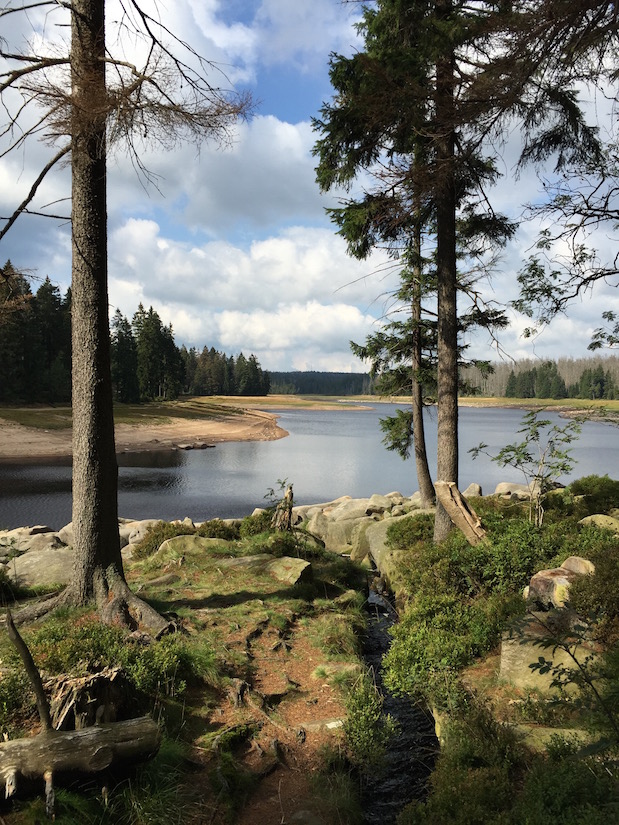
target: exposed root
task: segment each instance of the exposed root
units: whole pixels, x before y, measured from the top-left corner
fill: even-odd
[[[118,578],[114,583],[114,587],[108,590],[106,602],[97,605],[102,621],[107,624],[117,624],[133,631],[138,629],[147,631],[156,639],[176,630],[176,625],[163,617],[151,606],[133,593],[123,579]],[[15,624],[20,625],[40,620],[61,607],[78,606],[83,604],[69,585],[60,593],[43,599],[26,607],[13,617]]]

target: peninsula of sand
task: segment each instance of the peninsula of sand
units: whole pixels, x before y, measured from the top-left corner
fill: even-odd
[[[228,441],[261,441],[274,440],[284,437],[289,434],[277,424],[277,416],[273,413],[257,410],[244,410],[234,415],[197,419],[167,417],[162,422],[153,421],[132,424],[117,423],[115,429],[116,448],[118,453],[177,449],[204,448]],[[0,461],[23,461],[70,456],[72,452],[72,432],[70,427],[46,430],[6,421],[0,418]]]

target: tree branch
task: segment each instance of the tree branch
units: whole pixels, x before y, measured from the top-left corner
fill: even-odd
[[[17,630],[12,618],[11,611],[7,609],[6,619],[8,635],[11,641],[15,647],[22,661],[35,693],[37,707],[42,727],[44,731],[52,730],[52,725],[49,706],[43,687],[40,674],[32,658],[30,651]]]
[[[0,232],[0,240],[3,238],[20,215],[25,212],[28,205],[33,199],[39,186],[47,174],[53,167],[60,160],[71,151],[71,145],[69,144],[58,152],[45,166],[33,184],[26,198],[13,213],[5,225]]]

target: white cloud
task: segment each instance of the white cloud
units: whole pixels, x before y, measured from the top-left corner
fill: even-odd
[[[315,182],[316,159],[311,154],[316,137],[308,120],[316,97],[304,116],[285,117],[286,101],[278,102],[277,115],[267,109],[236,127],[231,145],[225,149],[206,142],[198,149],[190,145],[163,152],[158,145],[139,147],[140,159],[155,178],[156,186],[144,187],[128,156],[119,151],[109,161],[110,304],[130,317],[140,301],[156,308],[165,323],[173,322],[178,342],[256,353],[265,368],[359,369],[347,346],[350,338],[362,342],[379,324],[395,279],[389,267],[384,277],[379,273],[384,257],[361,263],[350,259],[323,210],[337,203],[337,194],[322,196]],[[351,22],[360,15],[360,4],[323,0],[303,3],[287,0],[181,0],[171,4],[144,0],[172,31],[222,67],[230,79],[242,85],[253,84],[259,100],[261,78],[287,72],[298,86],[297,113],[305,107],[303,77],[319,78],[328,90],[327,61],[330,51],[349,53],[360,42]],[[530,321],[514,315],[513,326],[500,334],[504,346],[513,357],[584,355],[592,331],[599,325],[602,311],[616,303],[616,284],[601,284],[534,341],[519,337]],[[68,227],[34,217],[21,218],[3,241],[3,258],[11,257],[15,265],[50,277],[64,288],[70,283],[70,248]],[[0,214],[8,214],[23,197],[49,155],[49,148],[33,141],[25,153],[0,159]],[[516,184],[509,176],[522,138],[514,130],[501,163],[507,175],[495,186],[491,199],[496,209],[518,216],[526,202],[537,199],[542,187],[533,170],[526,170]],[[507,249],[498,275],[482,289],[487,298],[504,301],[517,297],[517,272],[535,244],[537,226],[525,223]],[[53,202],[53,212],[68,213],[69,169],[55,171],[42,185],[36,206]],[[481,356],[494,355],[486,334],[474,337],[471,352]],[[595,240],[606,257],[615,255],[616,241],[602,234]],[[27,35],[43,32],[44,15],[35,9]],[[107,2],[108,22],[118,18],[118,2]]]
[[[352,23],[360,18],[360,9],[353,4],[349,6],[329,0],[315,0],[305,3],[286,0],[264,0],[255,18],[259,27],[261,49],[260,56],[265,65],[280,65],[290,62],[303,71],[307,72],[320,68],[330,51],[350,53],[353,44],[360,42]]]

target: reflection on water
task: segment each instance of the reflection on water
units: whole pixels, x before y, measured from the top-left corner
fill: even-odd
[[[148,452],[124,452],[117,455],[117,459],[119,467],[126,468],[144,468],[148,469],[161,468],[177,468],[182,466],[185,462],[186,452],[175,450],[156,450]]]
[[[285,478],[294,483],[296,503],[311,503],[331,500],[342,495],[357,497],[397,490],[408,496],[417,489],[414,460],[404,461],[383,447],[378,417],[393,413],[394,405],[377,405],[376,409],[327,411],[281,411],[279,422],[291,435],[273,442],[224,443],[207,450],[124,453],[119,455],[119,511],[124,517],[173,519],[188,516],[197,521],[209,518],[243,516],[264,505],[267,492]],[[0,528],[45,523],[56,529],[71,520],[71,467],[66,460],[35,464],[0,464]],[[514,470],[502,469],[485,457],[472,462],[467,451],[483,441],[494,455],[505,445],[523,437],[517,434],[524,413],[520,410],[462,408],[460,412],[460,488],[465,489],[472,481],[481,483],[485,492],[491,492],[500,480],[523,481]],[[572,478],[594,473],[616,475],[619,464],[619,428],[589,421],[572,452],[578,463]],[[436,467],[436,414],[429,409],[426,424],[430,467]],[[557,415],[549,412],[548,417],[561,422]]]

